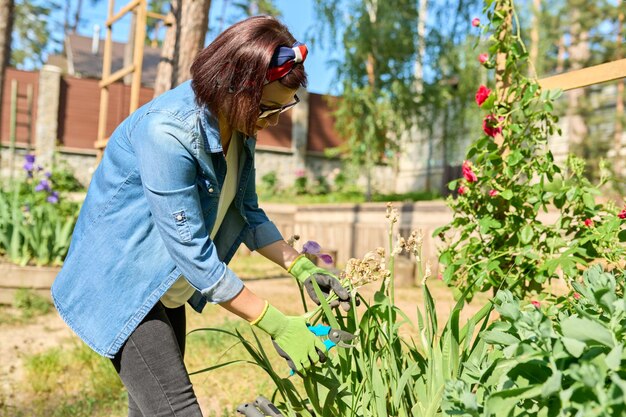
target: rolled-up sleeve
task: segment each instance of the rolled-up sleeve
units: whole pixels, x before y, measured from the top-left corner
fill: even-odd
[[[138,161],[139,172],[146,198],[152,214],[152,220],[157,228],[168,252],[179,269],[191,285],[201,293],[210,303],[221,303],[233,298],[243,289],[243,282],[218,257],[217,251],[204,222],[197,184],[197,163],[190,150],[182,143],[194,143],[191,136],[195,134],[193,128],[171,115],[148,113],[132,131],[137,133],[132,142]]]
[[[255,169],[248,179],[243,202],[243,206],[248,225],[243,237],[244,244],[252,251],[283,239],[282,235],[274,223],[270,221],[264,210],[259,207],[258,202],[258,197],[256,191]]]

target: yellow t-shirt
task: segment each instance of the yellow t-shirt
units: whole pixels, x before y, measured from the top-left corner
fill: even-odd
[[[237,189],[239,165],[239,156],[241,149],[241,141],[239,135],[235,132],[233,132],[226,157],[226,162],[227,170],[219,199],[216,220],[210,235],[211,240],[214,238],[226,214],[228,208],[234,199]],[[163,305],[168,308],[176,308],[184,305],[193,294],[195,290],[188,282],[182,274],[161,298]]]

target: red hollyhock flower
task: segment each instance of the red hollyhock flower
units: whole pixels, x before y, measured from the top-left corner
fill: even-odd
[[[476,27],[480,26],[480,19],[478,18],[474,18],[472,21],[472,26]]]
[[[459,186],[458,190],[457,191],[459,195],[464,195],[466,191],[466,188],[463,186]]]
[[[469,161],[464,161],[463,165],[462,166],[462,172],[464,177],[469,183],[473,183],[477,181],[477,177],[475,173],[474,173],[472,169]]]
[[[497,120],[494,115],[487,115],[483,121],[483,130],[485,134],[491,137],[494,137],[502,132],[502,127],[498,125],[499,121],[504,119]]]
[[[489,191],[489,195],[490,197],[494,197],[498,195],[498,191],[494,189],[493,189]]]
[[[626,219],[626,209],[622,209],[618,215],[619,218],[622,219]]]
[[[481,64],[485,64],[489,59],[489,54],[485,53],[481,53],[483,54],[479,54],[478,59]]]
[[[593,227],[594,225],[594,224],[593,220],[592,220],[588,218],[584,220],[584,222],[585,226],[589,227]]]
[[[532,303],[531,304],[538,309],[541,307],[540,302],[535,300],[534,300],[530,302]]]
[[[477,91],[475,97],[476,102],[479,107],[486,101],[491,92],[491,90],[482,84]]]
[[[579,293],[575,292],[573,295],[574,299],[578,300],[579,298],[580,300],[581,296]]]

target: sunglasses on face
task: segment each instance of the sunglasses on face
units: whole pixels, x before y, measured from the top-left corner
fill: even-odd
[[[292,108],[300,102],[299,98],[296,94],[294,97],[294,102],[285,105],[280,107],[267,107],[260,104],[260,112],[258,118],[261,119],[270,117],[275,114],[284,112]]]

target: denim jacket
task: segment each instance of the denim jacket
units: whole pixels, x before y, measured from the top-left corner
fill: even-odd
[[[226,266],[242,241],[253,251],[283,238],[259,206],[255,188],[254,152],[255,137],[245,137],[239,163],[238,191],[214,240],[209,238],[215,220],[220,191],[226,171],[217,119],[203,106],[197,104],[189,81],[143,105],[118,126],[110,138],[102,160],[93,176],[75,228],[67,257],[52,286],[53,301],[62,318],[92,349],[104,356],[113,357],[135,328],[171,285],[182,275],[197,290],[189,302],[200,313],[207,302],[218,303],[230,300],[243,289],[243,282]]]

